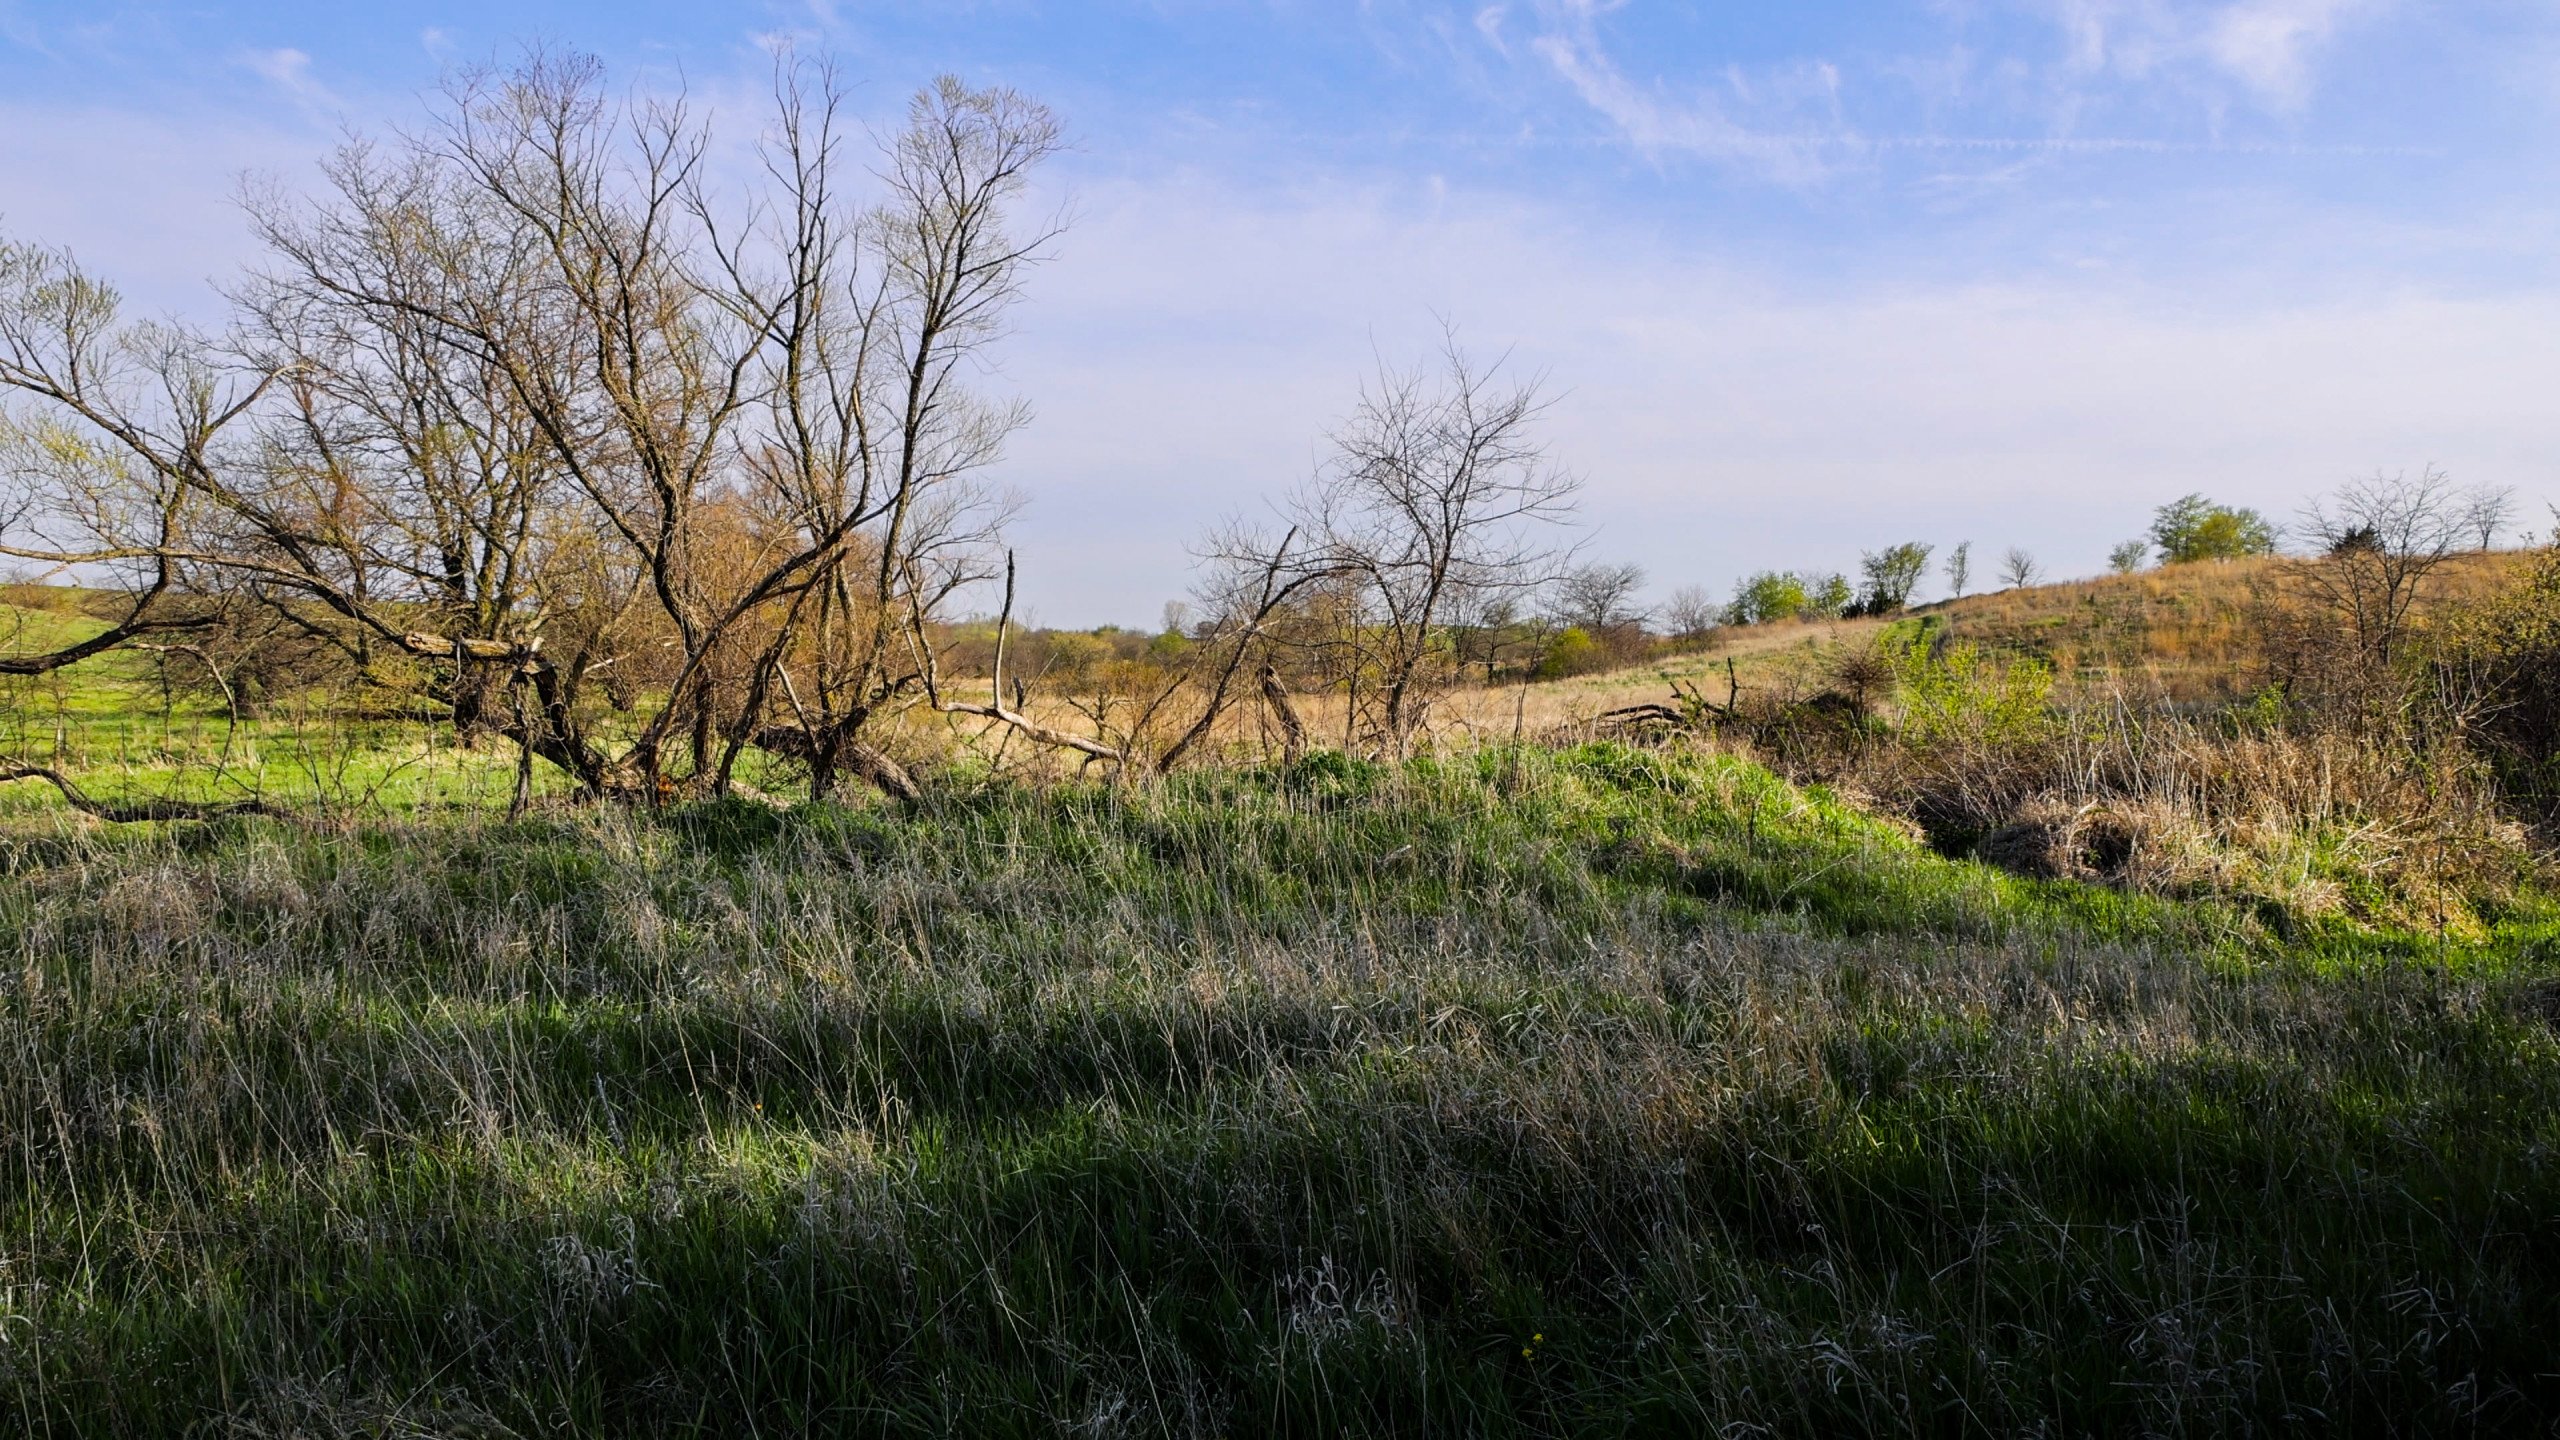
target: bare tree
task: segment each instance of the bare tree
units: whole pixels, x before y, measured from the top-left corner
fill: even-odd
[[[2004,588],[2023,588],[2036,583],[2042,571],[2034,556],[2023,548],[2011,547],[2004,553],[2000,573],[2000,582]]]
[[[317,200],[261,185],[245,199],[272,260],[234,294],[242,319],[235,348],[167,329],[114,330],[112,294],[42,251],[0,250],[0,381],[37,406],[5,427],[15,500],[6,553],[130,580],[131,613],[82,653],[176,622],[163,599],[184,576],[260,604],[370,681],[443,704],[462,733],[494,729],[569,773],[584,793],[658,796],[723,790],[750,744],[807,762],[819,794],[845,769],[906,795],[913,783],[862,736],[885,710],[928,698],[930,618],[958,589],[986,575],[1004,505],[979,479],[1026,412],[973,394],[967,382],[1054,226],[1011,223],[1029,174],[1059,143],[1051,114],[1018,95],[941,80],[917,96],[885,156],[876,203],[855,197],[837,82],[826,66],[778,61],[772,113],[746,193],[727,197],[709,179],[710,136],[680,98],[612,100],[592,59],[536,53],[513,70],[459,75],[426,128],[388,142],[352,141],[328,161]],[[591,722],[595,685],[636,720],[610,745]]]
[[[2403,646],[2411,614],[2432,575],[2474,533],[2467,505],[2444,473],[2429,466],[2416,476],[2376,474],[2351,481],[2301,509],[2297,528],[2314,553],[2285,567],[2288,582],[2306,601],[2335,619],[2368,659],[2387,666]]]
[[[1505,381],[1500,364],[1480,365],[1461,351],[1452,334],[1434,367],[1382,371],[1365,387],[1352,416],[1333,436],[1333,454],[1311,483],[1287,499],[1282,510],[1308,544],[1302,569],[1337,582],[1351,621],[1338,631],[1344,682],[1374,744],[1401,751],[1422,722],[1436,688],[1456,672],[1446,627],[1495,596],[1530,592],[1554,575],[1561,553],[1547,532],[1572,515],[1580,480],[1552,463],[1533,432],[1547,405],[1536,382]]]
[[[238,375],[208,361],[204,339],[177,327],[120,324],[118,295],[59,252],[0,238],[0,555],[41,565],[44,573],[76,575],[88,588],[115,596],[103,629],[71,645],[0,655],[0,674],[44,674],[157,632],[209,625],[206,607],[180,604],[196,544],[197,497],[216,448],[265,393],[266,377]]]
[[[2476,536],[2477,548],[2484,551],[2492,548],[2498,535],[2513,517],[2516,493],[2512,487],[2483,485],[2471,488],[2462,495],[2460,503],[2462,522],[2466,530]]]
[[[1632,564],[1592,563],[1569,570],[1556,580],[1553,608],[1556,620],[1594,634],[1642,623],[1650,617],[1635,601],[1646,580],[1642,567]]]
[[[1024,414],[971,396],[962,374],[992,338],[1049,228],[1012,234],[1007,209],[1058,135],[1047,111],[1017,96],[941,81],[918,96],[886,156],[884,201],[866,208],[846,192],[840,92],[826,67],[781,61],[761,157],[762,190],[725,205],[705,176],[708,135],[679,101],[608,103],[593,61],[537,55],[512,72],[457,79],[433,129],[393,147],[351,144],[329,166],[330,199],[308,206],[272,190],[251,195],[251,212],[278,261],[245,298],[296,400],[270,439],[264,487],[236,484],[221,499],[249,563],[342,621],[355,649],[381,641],[462,672],[481,659],[538,692],[518,737],[594,793],[724,789],[749,743],[806,761],[820,795],[844,768],[904,795],[913,784],[859,735],[882,708],[922,688],[914,625],[974,578],[1000,510],[974,482]],[[630,741],[612,754],[590,734],[579,701],[609,668],[623,696],[652,700]],[[441,682],[464,720],[479,689],[457,674]],[[411,629],[420,614],[445,619],[452,633]]]
[[[1032,172],[1060,143],[1052,113],[1009,90],[971,91],[947,77],[918,96],[890,153],[888,202],[871,213],[865,231],[873,278],[848,282],[855,303],[833,333],[823,317],[811,317],[804,372],[828,378],[815,402],[793,399],[773,410],[772,450],[789,458],[787,491],[808,493],[815,529],[857,539],[812,573],[815,617],[807,646],[815,684],[790,712],[807,743],[821,791],[838,757],[849,756],[866,779],[884,781],[884,758],[857,738],[871,718],[928,675],[911,657],[930,644],[925,623],[949,596],[978,577],[1002,511],[975,481],[1028,416],[1021,406],[989,404],[968,392],[964,375],[999,335],[1026,272],[1057,232],[1053,224],[1017,231],[1009,217]],[[787,682],[788,647],[778,647],[767,667]]]
[[[1672,593],[1665,610],[1665,618],[1673,633],[1681,639],[1695,639],[1711,632],[1722,623],[1725,607],[1702,586],[1690,585],[1681,587]]]

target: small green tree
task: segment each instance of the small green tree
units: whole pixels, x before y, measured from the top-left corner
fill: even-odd
[[[2109,553],[2109,566],[2114,573],[2129,574],[2138,571],[2147,559],[2151,542],[2146,538],[2134,538],[2115,546]]]
[[[1863,589],[1858,602],[1863,612],[1872,615],[1889,614],[1904,609],[1925,572],[1933,547],[1917,542],[1903,542],[1877,552],[1864,552],[1861,562]]]
[[[2257,512],[2247,508],[2223,506],[2198,493],[2192,493],[2157,509],[2150,536],[2165,565],[2274,553],[2277,535],[2272,524]]]
[[[1847,578],[1835,571],[1801,577],[1807,593],[1805,612],[1808,618],[1838,618],[1850,609],[1856,597]]]
[[[1955,545],[1950,551],[1945,562],[1945,573],[1949,583],[1951,598],[1960,599],[1967,593],[1970,577],[1970,541],[1966,540]]]
[[[1758,624],[1797,617],[1806,611],[1810,599],[1804,579],[1788,572],[1762,571],[1747,576],[1737,582],[1733,600],[1727,611],[1728,622],[1735,624]]]

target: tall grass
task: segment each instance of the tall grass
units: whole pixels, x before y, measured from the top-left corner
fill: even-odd
[[[2251,908],[2022,878],[1936,854],[1905,831],[1727,755],[1600,746],[1380,767],[1331,756],[1143,788],[951,789],[912,813],[738,808],[342,831],[18,832],[0,844],[0,921],[15,948],[0,985],[0,1408],[31,1434],[1728,1434],[2505,1432],[2542,1423],[2559,1395],[2546,1344],[2560,1318],[2560,1050],[2540,1010],[2560,955],[2549,915],[2521,907],[2470,943],[2364,930],[2283,946]]]

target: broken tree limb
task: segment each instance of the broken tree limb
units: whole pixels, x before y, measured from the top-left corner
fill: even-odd
[[[1260,693],[1283,731],[1284,759],[1294,761],[1306,748],[1306,729],[1275,666],[1266,662],[1259,675]]]
[[[198,802],[169,799],[157,799],[125,804],[106,803],[90,796],[74,782],[51,767],[28,765],[0,765],[0,783],[39,778],[51,784],[76,811],[113,823],[138,823],[160,821],[206,821],[250,815],[307,824],[308,818],[257,799],[226,802]]]
[[[834,762],[893,798],[909,804],[922,798],[921,787],[904,765],[874,746],[834,736]],[[775,724],[759,728],[748,742],[770,753],[809,763],[819,760],[821,740],[813,739],[807,727]]]
[[[984,705],[941,698],[937,663],[929,640],[925,635],[923,617],[911,598],[913,634],[924,665],[927,696],[932,708],[942,713],[974,715],[1002,723],[1031,739],[1125,767],[1129,763],[1126,751],[1033,720],[1003,703],[1003,662],[1015,587],[1015,557],[1008,551],[1004,603],[999,617],[989,703]]]

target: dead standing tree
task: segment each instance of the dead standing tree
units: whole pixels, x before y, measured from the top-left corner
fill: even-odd
[[[2415,611],[2435,571],[2463,549],[2475,526],[2445,473],[2430,467],[2415,477],[2377,474],[2351,481],[2301,510],[2297,530],[2313,554],[2285,566],[2284,579],[2300,598],[2342,628],[2358,652],[2376,667],[2389,667],[2401,653]]]
[[[1533,432],[1548,403],[1537,382],[1507,382],[1500,364],[1479,365],[1449,337],[1435,367],[1381,371],[1365,388],[1351,417],[1333,436],[1333,455],[1309,484],[1283,503],[1284,513],[1308,544],[1294,571],[1346,586],[1352,612],[1336,637],[1337,665],[1367,743],[1384,752],[1402,754],[1421,725],[1437,691],[1456,671],[1447,627],[1497,597],[1525,593],[1550,580],[1564,557],[1549,532],[1573,515],[1581,480],[1553,464]]]

